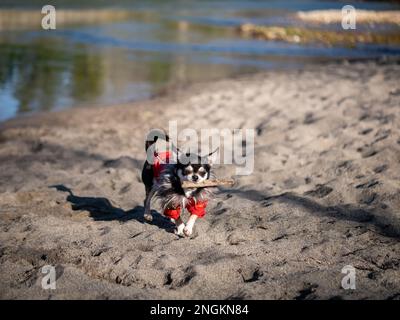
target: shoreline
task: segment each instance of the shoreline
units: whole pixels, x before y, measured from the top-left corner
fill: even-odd
[[[57,10],[57,23],[64,25],[85,24],[128,20],[133,18],[140,19],[147,19],[149,20],[154,18],[154,12],[149,12],[137,11],[133,9],[105,8],[85,8],[81,9],[75,8],[62,8]],[[35,26],[39,28],[41,20],[45,16],[41,12],[41,7],[34,8],[14,8],[12,9],[0,8],[0,30],[12,30]],[[300,21],[313,24],[321,24],[319,25],[338,23],[342,22],[342,11],[335,9],[326,9],[324,10],[295,11],[284,14],[286,18],[293,18]],[[374,10],[356,9],[357,18],[357,22],[361,24],[387,24],[400,25],[400,10]],[[182,19],[182,21],[188,22]]]
[[[24,122],[23,119],[27,119],[28,121],[37,117],[44,117],[48,114],[78,111],[82,109],[96,109],[111,108],[121,106],[128,106],[132,107],[140,104],[160,99],[167,99],[171,97],[175,97],[185,92],[190,91],[207,90],[213,87],[208,80],[207,80],[193,82],[185,85],[180,84],[176,86],[172,86],[168,85],[167,88],[163,88],[161,93],[157,93],[147,98],[135,100],[122,103],[93,105],[94,104],[86,103],[81,105],[64,107],[57,110],[41,111],[34,111],[27,113],[18,114],[13,117],[0,121],[0,129],[9,122]],[[356,64],[372,64],[395,65],[400,64],[400,57],[394,56],[386,56],[373,58],[369,57],[365,58],[349,58],[344,60],[340,58],[326,62],[316,62],[302,66],[285,68],[281,67],[275,67],[265,71],[252,72],[245,74],[234,75],[228,78],[221,78],[210,82],[219,84],[224,82],[233,80],[240,81],[245,81],[262,77],[271,72],[276,73],[296,72],[302,70],[307,70],[311,71],[326,66],[330,67],[335,66],[343,67],[344,66],[350,66]]]
[[[400,164],[399,88],[400,64],[368,62],[309,66],[301,70],[274,71],[204,84],[193,84],[160,98],[102,108],[85,107],[8,120],[0,125],[0,299],[119,299],[386,299],[397,296],[400,286],[400,200],[398,196]],[[142,221],[144,189],[140,179],[140,169],[145,156],[143,144],[145,134],[150,128],[165,127],[169,120],[177,120],[180,128],[254,128],[257,132],[255,143],[255,168],[252,175],[239,177],[235,188],[222,188],[210,203],[207,215],[198,221],[192,238],[179,238],[172,233],[170,222],[158,213],[151,224]],[[41,267],[54,264],[57,271],[57,289],[51,292],[41,289]],[[352,265],[357,271],[357,290],[341,289],[342,267]],[[234,175],[234,167],[227,165],[215,167],[218,178]]]

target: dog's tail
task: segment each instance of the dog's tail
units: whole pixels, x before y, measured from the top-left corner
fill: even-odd
[[[154,145],[157,141],[159,139],[161,139],[167,142],[170,142],[170,138],[166,131],[162,129],[152,129],[147,135],[145,145],[145,151],[147,152],[150,147]],[[179,148],[177,148],[171,141],[172,151],[177,154],[179,152]]]

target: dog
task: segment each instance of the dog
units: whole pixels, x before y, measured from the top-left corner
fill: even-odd
[[[196,183],[200,183],[214,176],[211,171],[212,164],[211,157],[218,149],[203,157],[189,152],[184,154],[176,147],[172,143],[172,151],[157,152],[155,148],[155,144],[159,138],[164,140],[170,142],[168,135],[163,130],[152,130],[147,138],[145,146],[146,153],[148,157],[153,157],[151,163],[146,159],[142,172],[142,181],[145,185],[146,197],[144,201],[144,219],[148,221],[152,221],[151,206],[151,201],[154,196],[160,201],[164,216],[169,217],[176,225],[175,233],[180,236],[191,236],[193,232],[193,228],[196,220],[204,216],[208,201],[213,192],[208,188],[182,188],[182,181],[188,181]],[[181,217],[181,211],[186,208],[190,213],[190,217],[185,225]],[[172,160],[175,152],[177,162],[175,164]]]

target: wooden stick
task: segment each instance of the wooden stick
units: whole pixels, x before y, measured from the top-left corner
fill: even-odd
[[[198,183],[189,181],[185,181],[182,183],[182,187],[185,188],[198,188],[213,187],[227,185],[232,185],[235,183],[234,179],[216,179],[212,180],[206,180],[200,183],[201,182]]]

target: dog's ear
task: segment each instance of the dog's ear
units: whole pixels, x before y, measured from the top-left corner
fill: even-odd
[[[178,164],[182,163],[181,161],[182,157],[186,154],[179,148],[174,149],[177,151],[175,151],[176,157],[176,163]]]
[[[176,153],[176,163],[179,164],[180,164],[181,151],[178,149]]]
[[[218,147],[213,151],[211,152],[207,155],[203,157],[204,164],[205,163],[206,163],[210,165],[213,165],[216,161],[217,152],[219,151],[219,147]]]
[[[185,165],[189,164],[191,162],[192,154],[190,153],[190,149],[185,152],[181,150],[178,151],[177,163]]]

